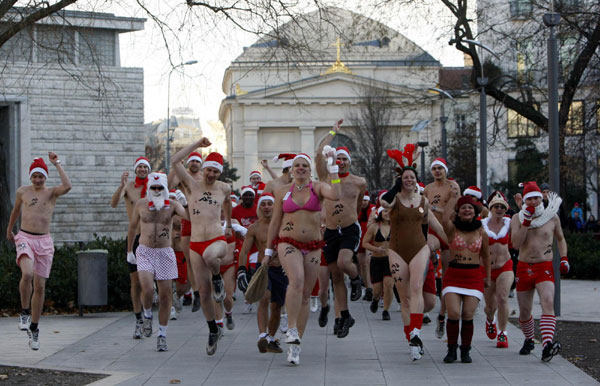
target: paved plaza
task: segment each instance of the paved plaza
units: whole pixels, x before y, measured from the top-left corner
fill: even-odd
[[[168,337],[169,352],[155,352],[157,320],[153,336],[142,340],[132,340],[134,317],[131,313],[109,313],[42,317],[40,325],[40,351],[29,350],[27,334],[17,329],[17,318],[0,318],[0,333],[3,349],[0,353],[0,364],[103,373],[111,375],[92,385],[170,385],[176,380],[185,385],[266,385],[288,386],[303,385],[559,385],[599,385],[596,381],[561,357],[556,357],[549,363],[540,362],[541,345],[537,344],[532,356],[517,355],[523,340],[520,330],[508,324],[509,349],[499,349],[485,335],[483,305],[475,318],[475,332],[473,340],[472,364],[445,364],[442,360],[446,352],[446,343],[434,337],[434,323],[424,326],[422,336],[425,346],[425,355],[420,361],[411,362],[408,355],[408,345],[403,336],[400,314],[392,305],[392,321],[381,321],[381,312],[373,315],[369,310],[369,303],[364,301],[351,302],[350,310],[356,322],[348,337],[341,340],[332,334],[332,318],[326,329],[317,325],[318,313],[312,314],[302,345],[301,362],[297,367],[287,363],[285,354],[260,354],[257,349],[256,313],[243,315],[240,293],[234,309],[235,331],[226,331],[215,355],[210,357],[205,354],[208,330],[201,312],[193,313],[186,306],[177,320],[169,322]],[[562,315],[559,320],[600,321],[600,281],[563,281]],[[510,299],[510,309],[518,313],[516,299]],[[535,308],[534,316],[539,317],[539,302]]]

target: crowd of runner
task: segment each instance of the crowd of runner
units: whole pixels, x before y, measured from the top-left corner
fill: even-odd
[[[153,336],[153,302],[158,298],[157,351],[167,351],[167,325],[187,305],[192,305],[192,313],[202,309],[209,332],[206,354],[214,355],[224,328],[235,329],[233,310],[236,288],[245,293],[257,269],[263,265],[269,284],[257,306],[258,351],[283,353],[276,331],[283,331],[288,363],[299,364],[302,342],[311,311],[319,311],[318,326],[328,326],[330,308],[333,304],[333,334],[345,339],[355,325],[347,301],[368,300],[373,314],[383,307],[382,320],[391,320],[389,310],[395,296],[400,305],[410,360],[419,360],[424,353],[421,331],[423,323],[432,322],[428,314],[441,299],[435,332],[438,338],[447,337],[448,347],[444,362],[456,362],[460,348],[460,362],[471,363],[470,351],[474,328],[473,318],[480,301],[485,300],[486,324],[481,327],[498,348],[508,348],[508,300],[514,282],[519,306],[519,320],[525,339],[519,354],[528,355],[534,348],[533,296],[537,291],[542,309],[540,324],[543,348],[541,359],[548,362],[562,347],[555,339],[553,245],[556,239],[560,256],[560,274],[568,273],[567,247],[557,213],[562,200],[546,186],[543,192],[534,181],[524,183],[522,193],[514,196],[517,207],[511,209],[504,192],[494,191],[486,200],[476,185],[463,190],[448,175],[446,160],[437,157],[429,166],[434,181],[426,186],[420,182],[415,162],[421,149],[413,144],[386,152],[397,163],[395,184],[372,197],[366,190],[367,181],[351,172],[352,157],[348,147],[330,147],[342,123],[340,119],[322,141],[315,154],[278,154],[274,160],[282,162],[282,175],[275,175],[265,160],[261,165],[272,177],[265,185],[260,171],[253,171],[238,198],[230,186],[218,179],[223,171],[223,155],[213,152],[203,158],[199,149],[212,145],[207,137],[190,144],[173,156],[171,174],[152,172],[150,161],[144,156],[135,160],[133,181],[126,170],[109,204],[114,208],[124,199],[129,222],[126,257],[130,275],[132,304],[135,317],[134,340]],[[60,176],[61,185],[47,188],[48,167],[42,158],[35,158],[29,169],[31,185],[19,187],[8,225],[7,238],[16,244],[16,261],[22,273],[19,285],[22,308],[18,328],[27,332],[31,350],[40,349],[39,325],[46,281],[50,273],[54,249],[49,227],[56,200],[72,188],[57,154],[50,152],[48,157]],[[13,228],[20,218],[20,230],[14,235]]]

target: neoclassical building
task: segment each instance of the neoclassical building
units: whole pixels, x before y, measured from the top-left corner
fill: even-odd
[[[440,137],[439,119],[441,103],[439,97],[431,95],[427,89],[437,86],[441,65],[431,55],[396,31],[376,21],[352,12],[337,8],[331,8],[319,13],[308,13],[293,24],[284,25],[277,33],[262,37],[237,57],[225,71],[222,87],[226,97],[221,103],[219,117],[226,130],[228,157],[242,177],[236,184],[236,188],[248,183],[248,173],[260,167],[260,160],[269,159],[281,152],[304,152],[312,156],[318,144],[338,119],[347,118],[363,103],[366,93],[384,89],[397,111],[389,125],[401,135],[402,145],[409,142],[426,141],[433,143]],[[410,130],[419,122],[424,123],[422,130]],[[271,163],[274,170],[279,171],[282,163]],[[390,147],[401,146],[390,142]]]

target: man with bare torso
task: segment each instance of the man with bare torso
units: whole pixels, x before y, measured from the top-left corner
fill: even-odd
[[[127,254],[128,261],[134,260],[137,266],[138,276],[142,291],[142,302],[144,314],[144,335],[149,338],[152,333],[152,303],[154,291],[154,281],[156,280],[159,296],[159,332],[157,338],[157,351],[167,351],[166,334],[172,298],[172,280],[177,279],[178,275],[176,257],[171,245],[172,218],[176,215],[189,220],[188,213],[180,203],[169,199],[167,177],[164,173],[151,173],[148,177],[146,197],[137,201],[133,211],[128,231]],[[135,254],[132,250],[136,233],[139,228],[139,244]]]
[[[557,212],[560,206],[562,199],[552,192],[548,194],[548,203],[545,208],[542,202],[542,192],[535,182],[526,182],[523,189],[523,208],[511,218],[511,240],[514,247],[520,249],[516,277],[516,286],[519,309],[519,320],[525,339],[524,344],[520,351],[520,355],[528,355],[534,348],[534,323],[532,315],[533,297],[536,290],[540,299],[542,310],[540,325],[543,346],[542,361],[548,362],[557,354],[561,347],[559,342],[554,341],[556,318],[554,311],[554,294],[553,243],[556,238],[560,255],[560,274],[566,274],[569,270],[569,264],[567,256],[567,246]]]
[[[267,183],[264,191],[272,194],[279,188],[292,182],[292,178],[290,174],[290,169],[292,165],[293,160],[296,155],[291,153],[282,153],[277,156],[273,159],[276,160],[283,159],[282,168],[282,175],[273,179]],[[263,159],[263,167],[270,171],[270,168],[268,168],[268,163]]]
[[[460,195],[460,186],[454,181],[448,180],[447,176],[448,170],[446,160],[442,158],[436,158],[431,165],[431,172],[435,181],[426,186],[422,194],[429,200],[431,211],[436,217],[440,223],[444,223],[444,218],[449,220],[449,216],[454,212],[455,206]],[[430,228],[427,240],[432,256],[441,248],[441,262],[444,273],[450,258],[448,245]],[[436,336],[441,339],[444,335],[445,329],[445,305],[442,296],[441,301],[440,312],[437,318]]]
[[[223,156],[214,152],[208,155],[203,163],[203,178],[197,181],[187,173],[180,162],[197,147],[209,147],[212,143],[205,137],[187,146],[175,154],[172,161],[172,165],[179,179],[187,184],[190,190],[188,197],[189,212],[192,229],[190,245],[190,260],[200,295],[204,315],[207,321],[210,333],[206,350],[208,355],[213,355],[216,351],[218,341],[222,335],[222,331],[217,325],[215,319],[215,309],[211,306],[211,287],[212,287],[214,299],[219,302],[223,301],[225,294],[223,279],[220,273],[221,259],[225,256],[227,246],[226,237],[231,236],[232,229],[231,218],[231,189],[229,185],[217,180],[223,171]],[[221,212],[222,208],[225,216],[226,227],[224,236],[221,222]]]
[[[181,224],[181,237],[182,251],[185,257],[189,283],[190,283],[193,293],[193,297],[192,312],[196,312],[200,309],[201,305],[198,289],[196,285],[192,267],[190,261],[190,253],[189,246],[191,234],[191,223],[183,218]],[[197,152],[191,152],[186,161],[187,170],[188,174],[198,181],[202,178],[202,155]],[[179,186],[185,195],[189,195],[189,187],[182,181],[178,178],[173,168],[168,176],[169,189],[173,189]]]
[[[337,147],[336,152],[336,162],[339,167],[339,178],[337,182],[341,182],[341,199],[334,201],[324,199],[324,206],[326,215],[326,228],[324,234],[324,240],[326,244],[323,251],[331,273],[335,291],[335,300],[340,311],[340,318],[337,333],[338,338],[346,337],[354,324],[354,320],[349,313],[346,287],[344,281],[344,274],[349,275],[351,282],[351,300],[355,301],[361,298],[361,279],[357,267],[352,260],[360,244],[361,232],[358,217],[366,188],[366,182],[364,178],[354,175],[349,172],[351,161],[349,150],[344,147]],[[329,182],[325,153],[344,120],[339,120],[321,143],[316,155],[316,169],[320,181]]]
[[[128,181],[129,172],[125,171],[121,177],[121,183],[111,198],[111,207],[115,209],[122,198],[125,202],[127,215],[130,223],[135,205],[141,198],[146,197],[147,189],[148,175],[151,170],[149,159],[143,156],[136,159],[134,165],[135,181]],[[141,288],[137,272],[137,267],[134,260],[127,260],[130,277],[130,294],[132,301],[136,322],[133,337],[135,339],[141,339],[143,335],[143,326],[141,296]],[[133,249],[134,255],[139,243],[139,229],[137,229],[133,243]]]
[[[19,321],[19,330],[26,330],[29,337],[29,347],[33,350],[39,350],[39,332],[38,325],[44,303],[45,285],[51,270],[54,251],[53,241],[49,233],[51,221],[57,198],[69,192],[71,188],[70,180],[64,171],[57,154],[49,151],[48,156],[50,161],[56,168],[61,179],[61,185],[49,189],[45,184],[48,177],[48,169],[42,158],[36,158],[30,166],[29,173],[31,185],[17,188],[15,203],[10,215],[7,231],[7,240],[15,242],[17,255],[16,261],[22,272],[19,288],[22,310]],[[13,234],[13,226],[21,216],[21,228],[17,234]]]

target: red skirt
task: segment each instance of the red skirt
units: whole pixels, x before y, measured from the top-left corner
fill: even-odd
[[[484,283],[484,276],[483,271],[479,265],[473,264],[462,264],[450,263],[450,264],[443,277],[443,282],[442,297],[447,293],[455,293],[463,295],[478,297],[479,301],[483,299]]]

